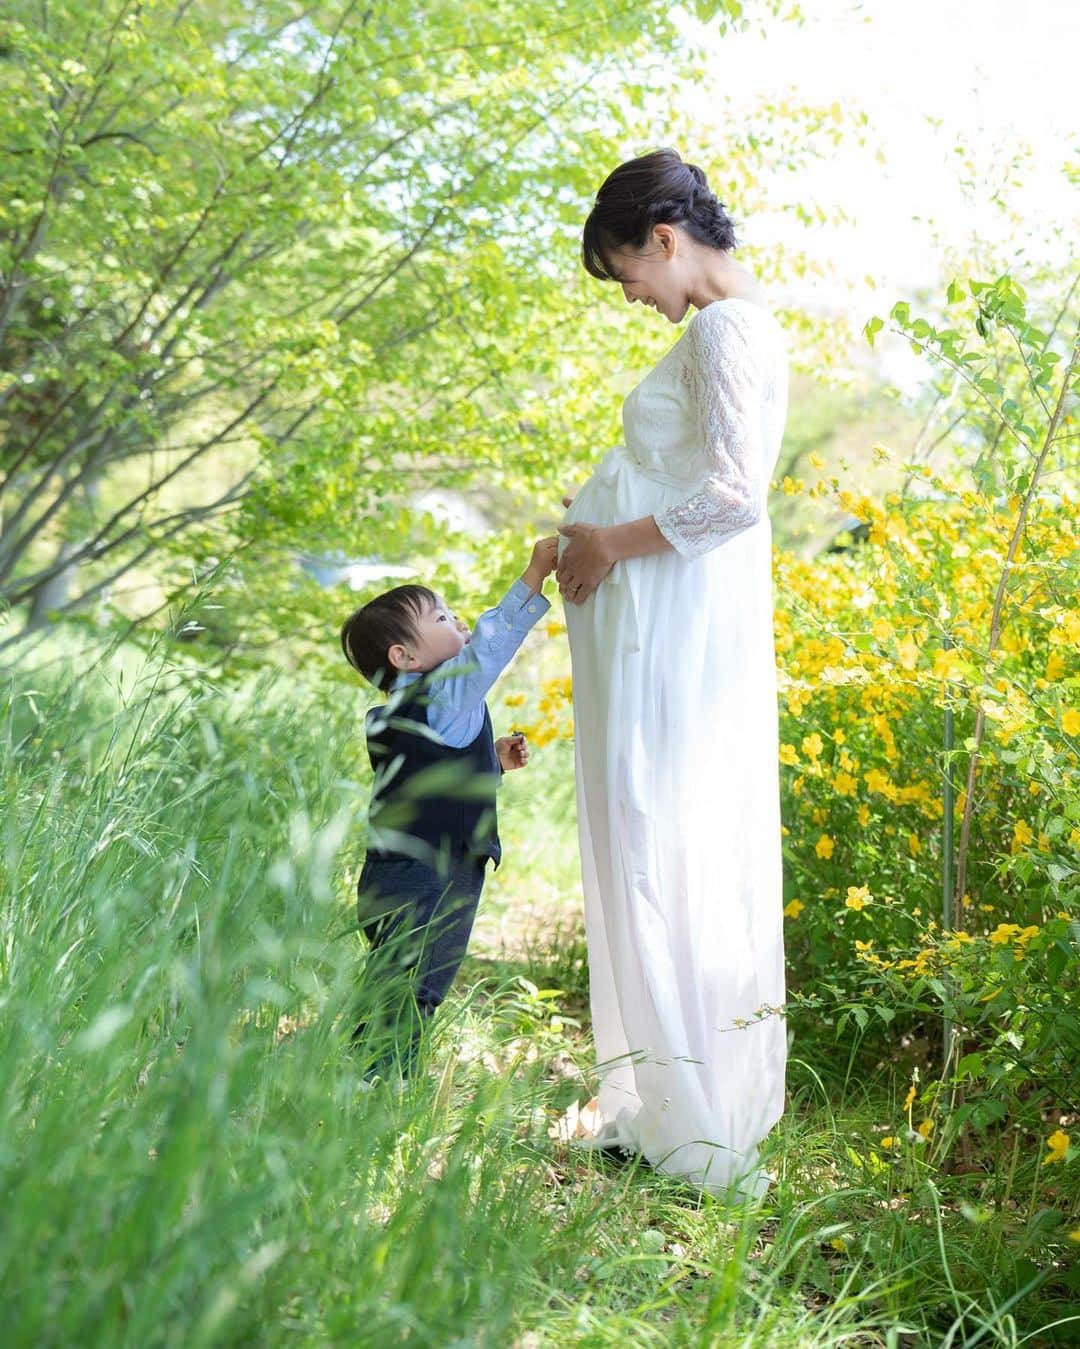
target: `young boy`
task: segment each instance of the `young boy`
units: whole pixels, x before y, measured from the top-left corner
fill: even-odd
[[[375,777],[369,814],[368,848],[358,885],[358,918],[371,947],[365,989],[380,999],[353,1033],[376,1054],[366,1077],[406,1077],[414,1065],[422,1030],[444,998],[465,955],[489,858],[498,866],[501,856],[494,801],[500,773],[525,766],[529,756],[523,735],[495,739],[485,695],[549,605],[542,593],[543,581],[556,567],[558,539],[538,540],[526,570],[500,603],[480,616],[471,635],[437,594],[418,584],[402,586],[378,596],[349,617],[341,629],[341,646],[351,665],[389,696],[386,704],[368,711],[365,724],[367,747]]]

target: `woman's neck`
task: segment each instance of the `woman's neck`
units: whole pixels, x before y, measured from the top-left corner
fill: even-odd
[[[739,299],[760,305],[765,305],[765,296],[752,274],[747,270],[732,260],[729,254],[716,250],[707,250],[714,255],[710,257],[702,252],[700,278],[691,291],[690,299],[695,308],[701,309],[717,300]]]

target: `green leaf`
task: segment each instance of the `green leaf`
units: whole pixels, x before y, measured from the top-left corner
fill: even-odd
[[[965,1055],[959,1062],[956,1069],[956,1078],[961,1079],[968,1077],[975,1077],[982,1073],[984,1063],[982,1054],[976,1052]]]

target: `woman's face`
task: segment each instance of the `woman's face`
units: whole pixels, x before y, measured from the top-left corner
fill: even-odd
[[[654,229],[651,237],[640,250],[628,245],[619,246],[606,256],[608,269],[620,285],[627,303],[640,303],[653,308],[673,324],[680,323],[690,305],[679,247],[679,239],[673,226],[659,225]]]

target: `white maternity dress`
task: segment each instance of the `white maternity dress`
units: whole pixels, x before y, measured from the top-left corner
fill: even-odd
[[[607,525],[653,515],[674,550],[620,562],[583,606],[566,605],[573,676],[579,834],[589,955],[592,1019],[600,1071],[601,1141],[639,1151],[658,1170],[714,1192],[752,1199],[768,1186],[757,1146],[783,1112],[786,1052],[784,980],[776,687],[772,615],[771,530],[764,500],[780,447],[787,402],[787,365],[782,331],[766,309],[741,299],[715,301],[696,313],[681,337],[624,401],[624,442],[606,454],[569,508],[565,521]]]

